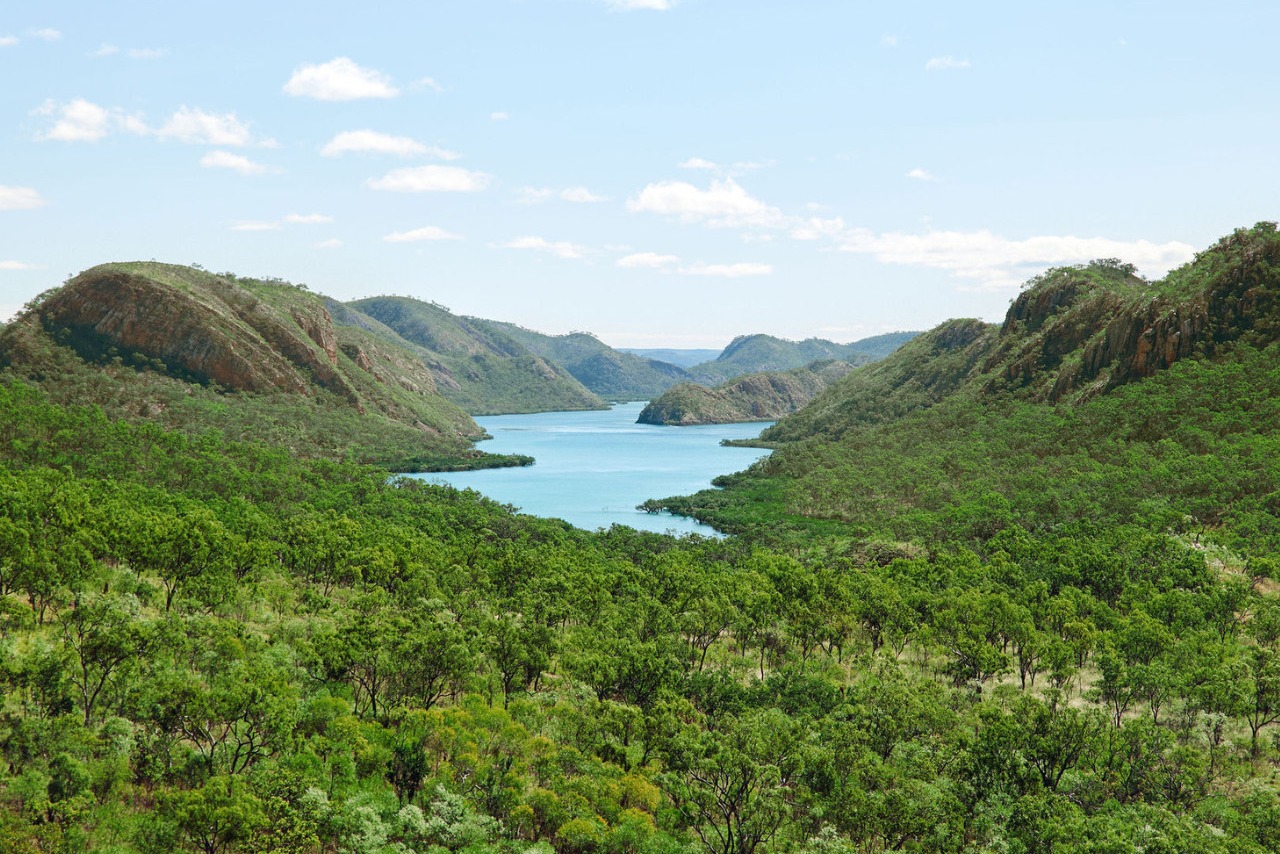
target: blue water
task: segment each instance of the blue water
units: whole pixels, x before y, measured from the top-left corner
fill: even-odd
[[[609,411],[561,412],[481,417],[475,421],[495,438],[479,446],[492,453],[520,453],[536,457],[534,466],[451,473],[429,473],[415,476],[461,488],[472,488],[493,499],[516,506],[524,513],[561,519],[588,530],[620,524],[651,531],[716,535],[712,528],[682,517],[641,512],[634,508],[646,499],[689,494],[708,487],[712,477],[741,470],[769,452],[758,449],[720,447],[721,439],[755,437],[769,424],[759,423],[679,427],[643,425],[634,423],[644,403],[617,404]]]

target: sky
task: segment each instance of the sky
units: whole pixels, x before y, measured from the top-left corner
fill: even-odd
[[[553,334],[583,330],[616,347],[722,347],[741,333],[849,341],[893,330],[925,329],[953,316],[999,320],[1024,281],[1050,267],[1115,256],[1158,278],[1233,229],[1280,217],[1280,69],[1273,47],[1280,5],[1268,2],[876,3],[836,0],[473,0],[465,2],[77,2],[14,0],[0,14],[0,318],[10,317],[33,296],[100,262],[150,259],[291,281],[341,300],[397,293]]]

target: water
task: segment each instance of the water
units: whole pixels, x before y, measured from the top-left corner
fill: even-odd
[[[713,477],[743,469],[769,452],[760,449],[720,447],[721,439],[754,438],[768,423],[670,427],[635,424],[643,402],[618,404],[608,411],[560,412],[482,417],[475,419],[494,439],[481,444],[481,449],[495,453],[522,453],[537,458],[534,466],[451,473],[429,473],[415,476],[461,488],[472,488],[493,499],[519,507],[523,513],[562,519],[588,530],[620,524],[651,531],[716,535],[714,529],[693,520],[667,514],[649,514],[634,508],[646,499],[689,494],[708,487]]]

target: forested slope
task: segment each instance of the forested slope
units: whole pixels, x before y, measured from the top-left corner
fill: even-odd
[[[430,368],[443,395],[473,415],[605,408],[605,403],[562,366],[532,351],[498,324],[481,319],[454,315],[442,306],[406,297],[373,297],[348,303],[350,309],[372,318],[418,348],[423,361]]]
[[[638,417],[638,423],[677,425],[709,424],[775,420],[798,410],[833,382],[854,369],[854,365],[838,360],[828,360],[789,371],[779,371],[748,374],[712,388],[692,383],[685,383],[672,387],[646,405]]]
[[[10,377],[0,393],[0,851],[442,851],[586,854],[853,854],[857,852],[1260,852],[1280,850],[1280,606],[1277,596],[1280,358],[1262,313],[1225,327],[1212,337],[1146,378],[1109,385],[1136,352],[1121,347],[1100,373],[1049,403],[1058,381],[999,372],[1053,342],[999,349],[999,330],[969,324],[930,381],[884,380],[902,391],[892,420],[833,413],[821,433],[784,443],[766,470],[735,479],[715,511],[748,534],[724,540],[674,539],[620,528],[594,533],[520,515],[468,492],[386,479],[386,471],[300,457],[278,446],[179,433],[55,401]],[[1230,237],[1180,274],[1214,286],[1250,281],[1243,298],[1262,308],[1280,236],[1262,226]],[[991,335],[998,343],[970,363],[966,350]]]
[[[99,265],[40,297],[0,334],[0,371],[38,383],[55,401],[98,404],[113,416],[149,420],[192,433],[219,430],[228,437],[264,439],[304,454],[357,458],[410,468],[435,465],[450,467],[493,457],[473,452],[470,444],[483,433],[468,415],[442,397],[427,366],[402,346],[354,327],[335,324],[322,298],[282,281],[265,281],[168,264],[137,262]]]

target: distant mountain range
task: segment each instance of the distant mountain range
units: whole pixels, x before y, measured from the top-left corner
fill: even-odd
[[[666,419],[668,423],[774,418],[795,410],[838,375],[881,356],[912,335],[898,332],[844,345],[818,339],[794,342],[763,335],[739,336],[723,351],[671,351],[682,365],[612,348],[587,332],[550,336],[510,323],[456,315],[439,304],[393,295],[342,303],[280,280],[263,280],[156,262],[106,263],[84,272],[34,301],[33,307],[0,330],[0,368],[44,387],[55,401],[97,403],[115,415],[158,417],[170,426],[194,430],[215,427],[230,437],[268,437],[306,453],[359,457],[401,467],[447,467],[500,463],[470,449],[482,432],[470,415],[605,408],[608,401],[656,399],[675,386],[700,403]],[[709,393],[689,384],[723,382],[764,371],[778,374],[742,382],[732,390]]]

